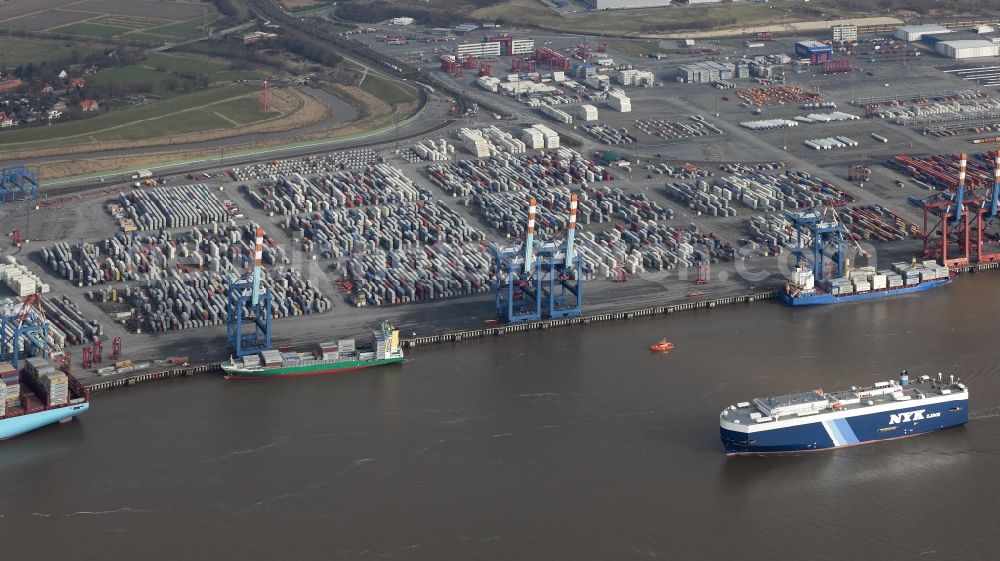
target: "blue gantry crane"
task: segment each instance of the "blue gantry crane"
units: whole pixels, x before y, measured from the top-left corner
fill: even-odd
[[[800,212],[785,211],[785,215],[794,225],[796,232],[796,247],[792,254],[796,256],[796,266],[802,266],[802,262],[806,259],[803,244],[804,233],[811,237],[812,255],[812,270],[814,278],[817,282],[826,278],[837,278],[843,275],[845,267],[846,234],[845,229],[834,214],[832,218],[828,218],[814,208]],[[833,254],[829,256],[835,266],[835,271],[830,275],[824,276],[824,254],[828,248],[833,248]]]
[[[527,236],[523,244],[504,245],[490,244],[493,256],[495,276],[494,286],[497,315],[509,323],[516,323],[540,320],[545,315],[551,318],[575,317],[582,314],[582,295],[583,291],[582,258],[574,249],[574,240],[577,206],[577,195],[571,195],[569,228],[565,242],[549,241],[536,244],[534,238],[536,207],[536,199],[529,200],[529,209]]]
[[[258,227],[256,231],[254,254],[254,267],[252,273],[231,279],[227,291],[227,345],[231,354],[236,357],[243,357],[271,349],[271,326],[272,312],[270,291],[262,291],[260,286],[262,269],[263,229]]]
[[[49,325],[41,311],[40,304],[40,296],[36,294],[25,298],[21,307],[16,313],[0,315],[0,362],[10,362],[15,369],[19,369],[21,360],[28,357],[37,356],[42,356],[46,358],[50,357],[50,344],[48,340],[48,333]]]
[[[18,195],[21,195],[21,200],[33,200],[37,199],[37,191],[38,187],[37,174],[25,165],[14,165],[12,166],[4,166],[0,172],[0,205],[4,205],[8,203],[12,203],[18,200]]]
[[[490,246],[494,262],[494,290],[496,297],[497,314],[510,323],[540,320],[541,316],[542,299],[541,272],[540,263],[535,257],[534,238],[536,199],[532,198],[529,203],[527,235],[523,244],[507,245],[501,246],[491,242]]]

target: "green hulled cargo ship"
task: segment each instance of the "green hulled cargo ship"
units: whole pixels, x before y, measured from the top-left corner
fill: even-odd
[[[314,353],[286,352],[270,350],[222,363],[221,367],[226,378],[267,378],[305,376],[335,373],[401,362],[404,360],[404,354],[399,344],[399,334],[387,322],[372,332],[372,342],[370,347],[356,347],[354,339],[345,339],[334,342],[321,343]]]

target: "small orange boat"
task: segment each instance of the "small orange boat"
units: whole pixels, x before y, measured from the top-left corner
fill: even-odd
[[[674,350],[674,345],[670,342],[665,339],[663,339],[656,343],[650,345],[650,350],[654,352],[668,352]]]

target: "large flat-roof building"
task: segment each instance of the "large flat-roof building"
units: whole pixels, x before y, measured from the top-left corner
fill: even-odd
[[[1000,55],[1000,46],[988,40],[957,40],[953,41],[939,41],[935,43],[935,49],[938,53],[950,58],[960,59],[986,57],[995,57]]]
[[[858,27],[855,25],[836,25],[831,27],[832,36],[832,40],[838,42],[857,41],[858,37]]]
[[[583,2],[589,9],[596,10],[605,10],[655,7],[670,6],[671,0],[583,0]],[[708,0],[711,1],[721,1],[719,0]],[[694,0],[693,3],[699,0]]]
[[[459,57],[466,55],[472,55],[477,57],[500,56],[501,52],[499,42],[494,41],[492,42],[460,43],[456,47],[456,52]]]
[[[953,31],[940,25],[911,25],[897,27],[894,32],[894,36],[898,39],[910,42],[920,41],[925,34],[932,34],[936,35],[946,33],[950,33]]]

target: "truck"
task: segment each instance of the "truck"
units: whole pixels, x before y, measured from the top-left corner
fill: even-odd
[[[151,171],[147,169],[141,169],[133,172],[126,177],[126,179],[131,180],[150,178],[153,175]]]

